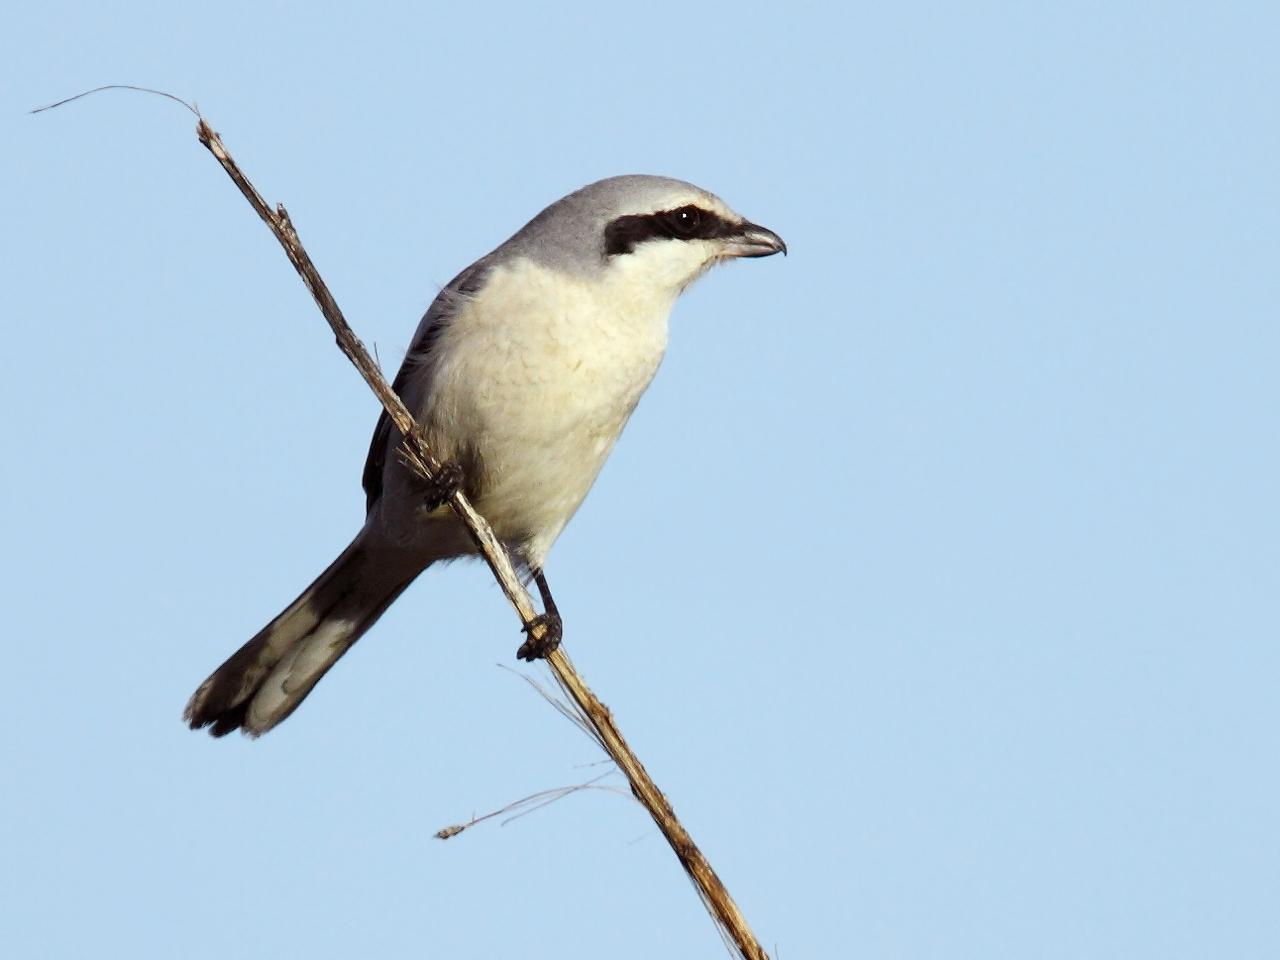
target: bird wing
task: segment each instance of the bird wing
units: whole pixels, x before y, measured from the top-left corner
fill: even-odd
[[[414,403],[430,396],[430,380],[434,366],[433,354],[442,333],[457,313],[460,303],[476,294],[483,285],[487,269],[486,261],[482,260],[468,268],[442,289],[423,317],[392,385],[393,390],[405,403],[421,423],[428,411],[414,409]],[[384,409],[380,415],[372,437],[362,477],[367,512],[372,510],[382,493],[384,473],[389,453],[402,437]]]

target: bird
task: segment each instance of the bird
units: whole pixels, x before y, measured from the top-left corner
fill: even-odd
[[[544,610],[517,653],[524,660],[544,657],[560,643],[564,625],[543,571],[552,545],[582,503],[666,353],[669,315],[678,296],[714,264],[788,252],[779,234],[743,218],[712,193],[679,179],[630,174],[596,181],[554,202],[498,247],[469,266],[441,290],[423,316],[392,386],[416,420],[442,467],[428,482],[409,468],[398,451],[404,438],[383,411],[374,431],[362,476],[367,515],[356,537],[301,595],[214,671],[191,696],[183,716],[189,727],[220,737],[236,730],[258,737],[288,718],[320,680],[424,570],[439,562],[477,555],[477,549],[448,502],[461,489],[507,548],[525,580],[537,583]]]

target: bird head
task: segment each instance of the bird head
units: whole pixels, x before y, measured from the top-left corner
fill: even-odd
[[[743,218],[715,195],[684,181],[655,176],[629,175],[602,180],[584,187],[549,206],[507,243],[511,253],[523,254],[558,269],[606,281],[617,280],[629,286],[641,285],[676,296],[715,263],[739,258],[758,257],[787,252],[786,244],[775,232]]]

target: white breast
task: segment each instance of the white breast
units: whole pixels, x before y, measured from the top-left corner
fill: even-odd
[[[463,305],[442,334],[427,405],[430,432],[444,448],[463,443],[480,453],[486,481],[477,507],[508,543],[523,544],[530,564],[540,566],[553,541],[581,503],[661,361],[667,342],[667,323],[674,296],[645,284],[631,284],[625,275],[599,281],[570,278],[523,259],[492,270],[481,293]]]

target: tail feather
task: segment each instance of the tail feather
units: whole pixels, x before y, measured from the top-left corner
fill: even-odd
[[[260,736],[288,717],[327,672],[375,622],[415,578],[421,569],[393,571],[388,563],[374,563],[369,551],[359,537],[287,608],[229,658],[198,688],[188,703],[183,716],[193,730],[208,727],[212,735],[220,737],[238,728],[253,736]]]

